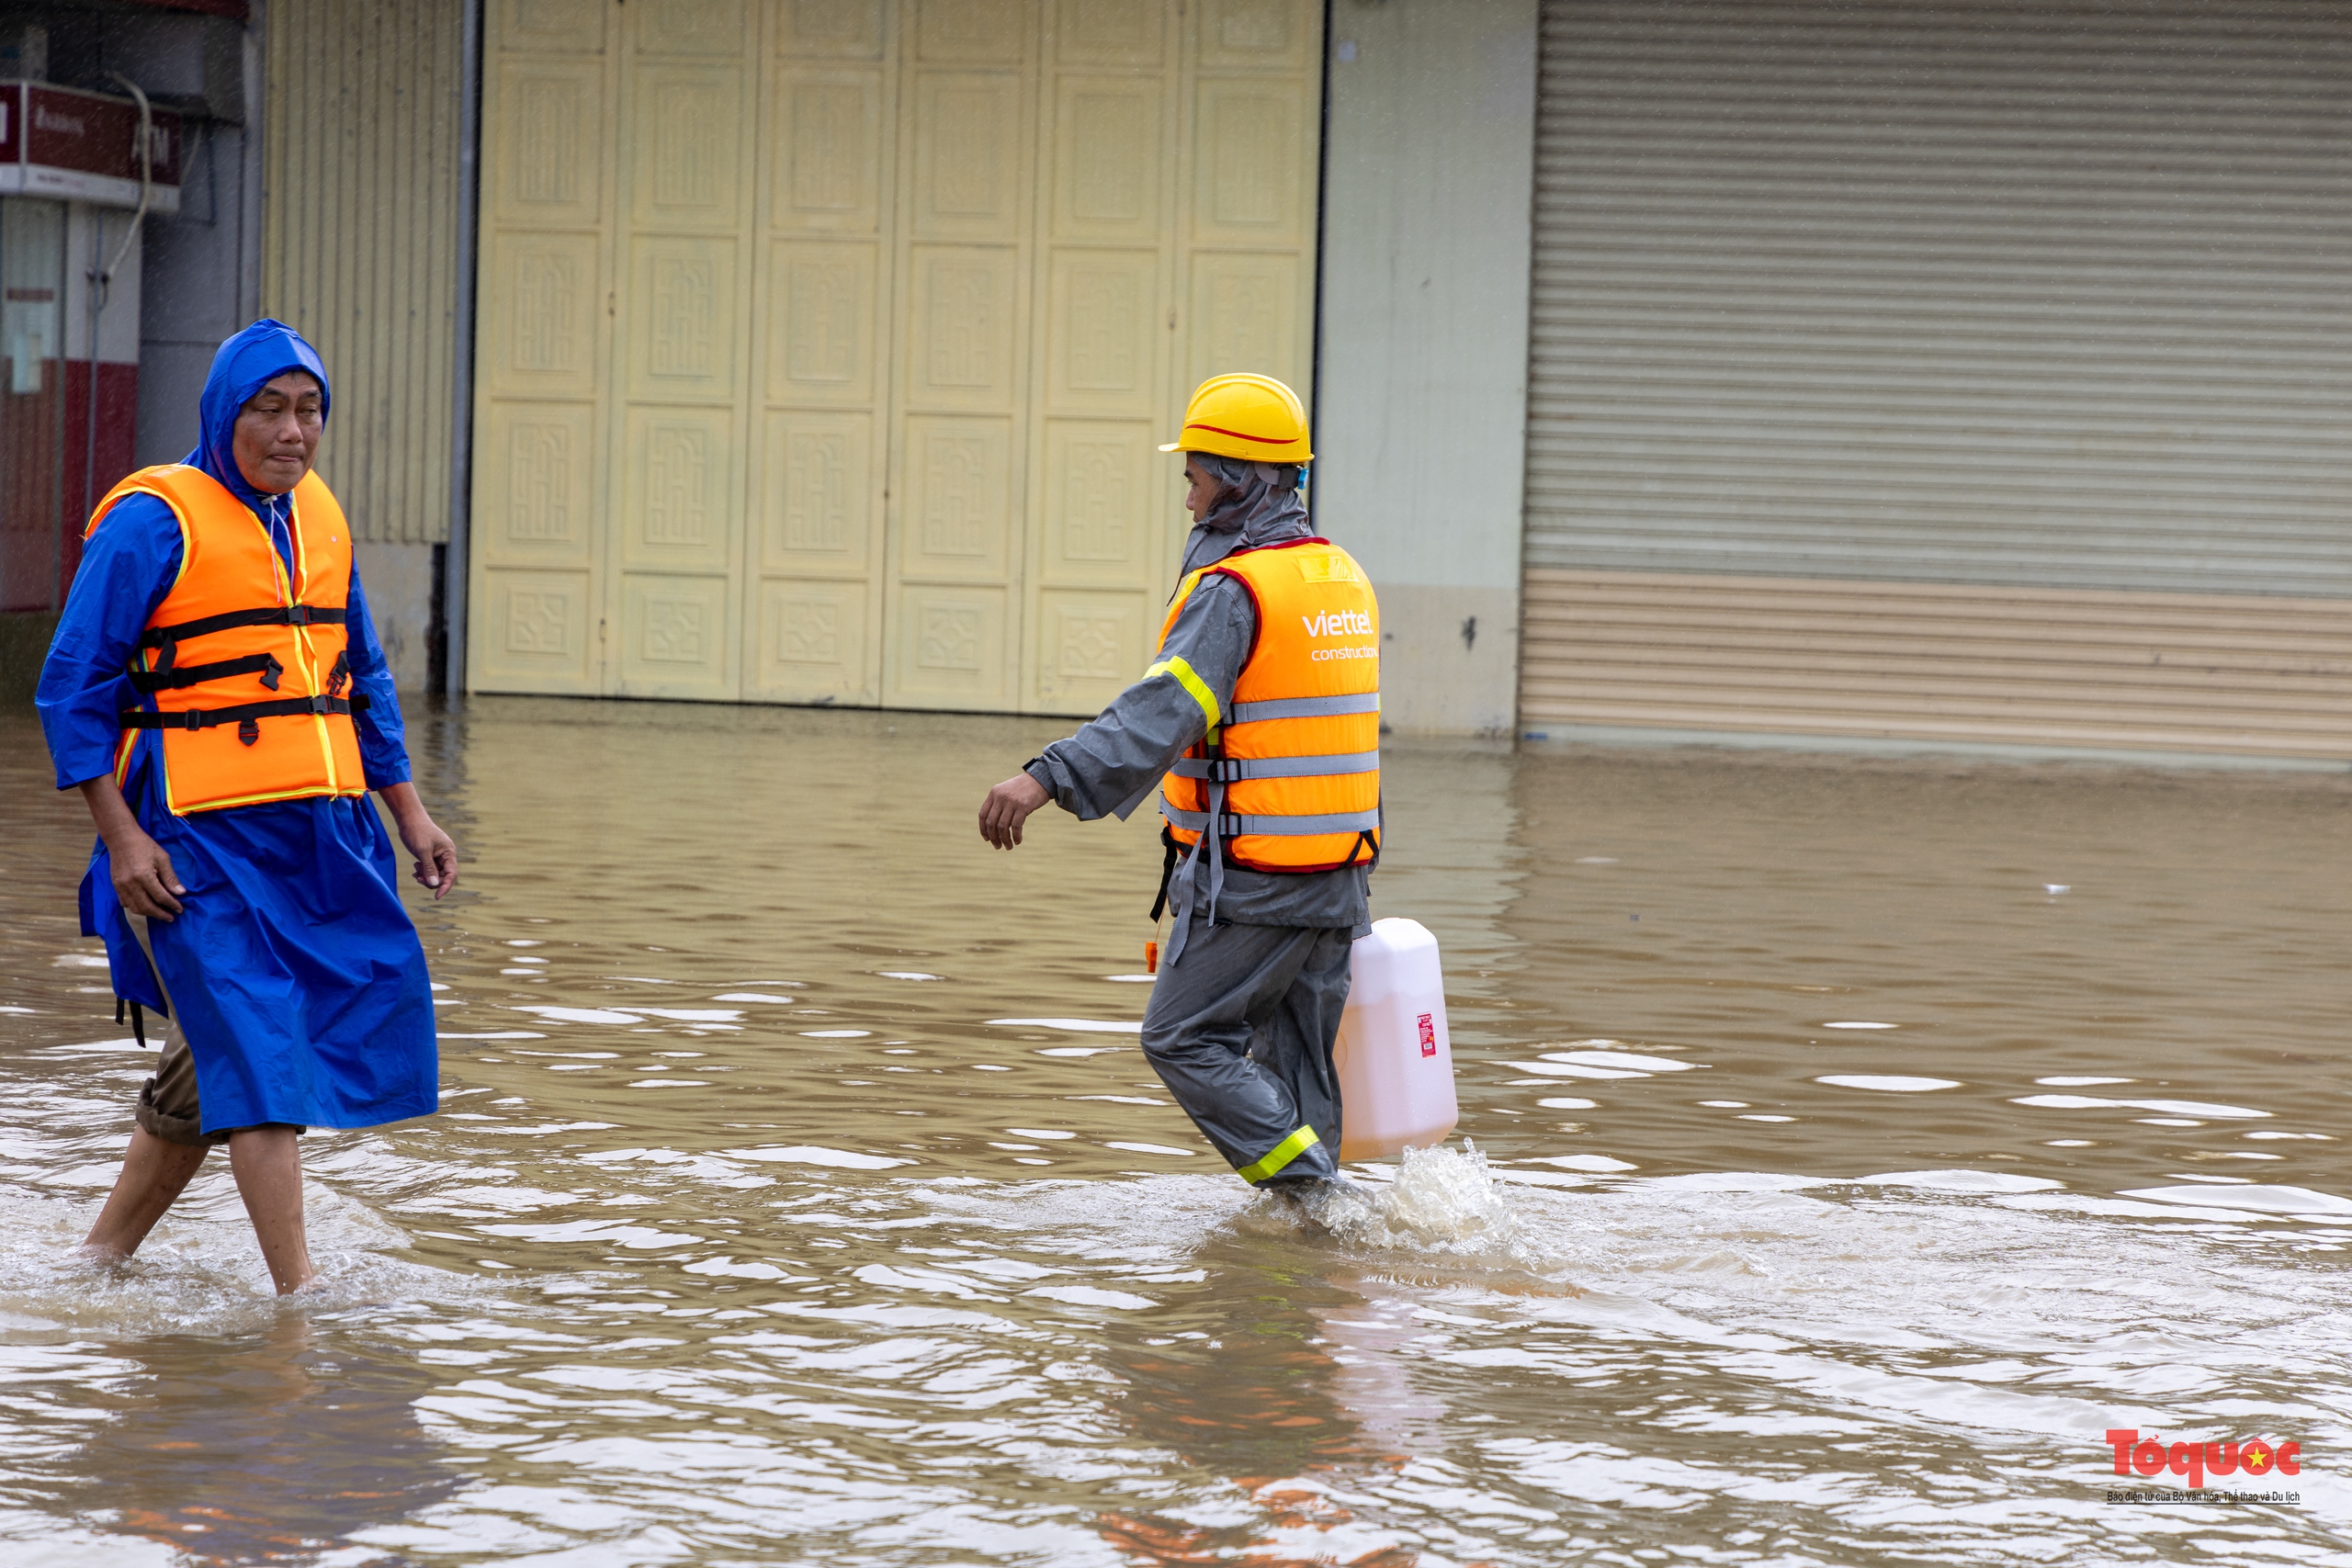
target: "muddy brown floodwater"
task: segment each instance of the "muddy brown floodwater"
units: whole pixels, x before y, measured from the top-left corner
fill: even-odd
[[[1134,1564],[2024,1562],[2352,1562],[2352,1179],[2345,1055],[2352,909],[2352,776],[1615,752],[1513,754],[1392,746],[1377,912],[1419,918],[1443,943],[1464,1117],[1451,1151],[1365,1171],[1380,1216],[1336,1237],[1252,1195],[1198,1142],[1136,1051],[1154,828],[1041,818],[1018,854],[987,852],[972,827],[978,796],[1062,727],[1002,719],[492,699],[413,724],[420,784],[468,856],[464,888],[444,907],[413,900],[439,985],[445,1109],[432,1120],[305,1141],[322,1294],[278,1306],[219,1160],[129,1269],[103,1272],[69,1256],[114,1173],[147,1058],[112,1022],[98,947],[76,934],[73,894],[91,838],[77,798],[54,795],[30,717],[0,716],[0,1530],[12,1563]],[[2135,1501],[2188,1478],[2116,1474],[2109,1428],[2153,1438],[2301,1443],[2298,1474],[2206,1476],[2194,1503]]]

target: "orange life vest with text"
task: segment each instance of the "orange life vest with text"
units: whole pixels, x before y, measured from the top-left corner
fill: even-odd
[[[159,729],[166,804],[173,815],[313,795],[364,795],[366,785],[352,713],[368,705],[366,697],[351,692],[345,624],[353,553],[347,521],[322,479],[307,474],[291,493],[288,513],[295,566],[290,577],[264,522],[229,490],[195,466],[163,465],[136,471],[108,492],[94,513],[85,534],[94,534],[123,496],[146,493],[166,502],[178,523],[183,545],[179,576],[149,617],[128,678],[152,706],[122,712],[116,777],[124,782],[139,730]]]
[[[1257,640],[1234,685],[1230,711],[1219,713],[1215,694],[1182,660],[1155,662],[1148,674],[1171,673],[1201,705],[1209,720],[1206,737],[1190,750],[1163,780],[1161,811],[1173,841],[1190,847],[1208,832],[1228,863],[1263,872],[1323,872],[1376,859],[1380,844],[1378,608],[1370,582],[1347,552],[1319,537],[1234,553],[1186,578],[1178,590],[1160,636],[1162,648],[1180,611],[1204,578],[1216,573],[1238,579],[1253,596],[1258,620]]]

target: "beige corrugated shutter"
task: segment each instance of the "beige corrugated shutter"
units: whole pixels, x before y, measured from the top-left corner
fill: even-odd
[[[1539,139],[1521,728],[1535,733],[1634,727],[2352,757],[2352,6],[2064,0],[2045,5],[1544,0]]]
[[[1312,0],[491,0],[487,17],[469,678],[475,690],[1092,715],[1145,668],[1171,576],[1182,485],[1161,453],[1193,384],[1213,371],[1258,365],[1306,389],[1311,367],[1321,6]]]
[[[447,539],[457,281],[462,0],[303,0],[270,6],[266,18],[264,312],[291,323],[318,347],[333,385],[332,435],[322,446],[320,465],[362,541],[434,544]]]

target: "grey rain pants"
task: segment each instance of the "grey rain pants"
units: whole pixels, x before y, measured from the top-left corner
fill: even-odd
[[[1141,1046],[1162,1082],[1205,1137],[1244,1178],[1256,1186],[1337,1176],[1341,1110],[1332,1051],[1349,987],[1351,933],[1350,929],[1211,924],[1204,919],[1195,925],[1178,963],[1160,970],[1143,1021]]]

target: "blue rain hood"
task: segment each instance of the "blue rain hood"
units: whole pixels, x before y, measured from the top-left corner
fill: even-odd
[[[183,460],[220,481],[247,505],[261,510],[267,498],[247,481],[234,461],[232,444],[234,423],[240,411],[268,381],[289,371],[300,370],[315,378],[321,389],[322,420],[331,407],[331,389],[319,354],[296,330],[280,321],[265,317],[224,341],[216,354],[199,400],[199,445]]]

